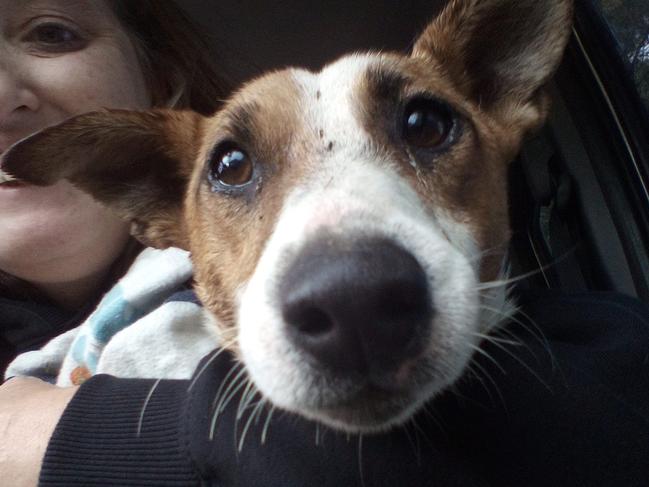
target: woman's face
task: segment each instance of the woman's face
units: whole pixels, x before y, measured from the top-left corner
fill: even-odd
[[[149,107],[150,99],[134,49],[127,35],[103,0],[0,0],[0,155],[12,144],[38,130],[77,114],[106,107],[135,109]],[[46,289],[61,289],[68,284],[90,283],[104,275],[124,247],[128,236],[127,225],[65,181],[50,187],[0,187],[0,269]]]

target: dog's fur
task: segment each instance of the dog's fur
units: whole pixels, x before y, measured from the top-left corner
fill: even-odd
[[[483,334],[508,312],[504,286],[487,284],[502,278],[509,235],[506,180],[507,166],[519,150],[524,135],[544,122],[548,104],[542,89],[558,66],[571,29],[571,0],[452,0],[416,41],[411,56],[381,53],[349,55],[314,73],[294,68],[268,74],[245,85],[212,117],[163,110],[146,112],[108,111],[79,116],[18,143],[3,157],[2,170],[32,184],[47,185],[65,177],[132,222],[132,234],[154,247],[176,246],[190,250],[195,267],[196,291],[222,333],[223,342],[240,357],[258,390],[275,405],[347,431],[378,431],[406,421],[422,404],[461,376]],[[428,321],[413,332],[392,356],[389,351],[390,336],[401,329],[381,330],[381,315],[354,336],[355,346],[327,364],[291,339],[282,302],[288,280],[301,279],[307,287],[338,260],[360,259],[371,268],[386,241],[391,249],[409,255],[424,273]],[[404,111],[416,98],[429,100],[452,120],[443,141],[435,147],[412,145],[404,136]],[[251,180],[242,186],[225,186],[213,180],[214,157],[223,143],[234,144],[250,156]],[[388,271],[359,268],[339,292],[353,301],[368,290],[349,281],[384,279]],[[377,354],[365,338],[381,340]],[[336,367],[338,359],[353,366]]]

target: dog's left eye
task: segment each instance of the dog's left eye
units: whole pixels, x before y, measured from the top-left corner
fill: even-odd
[[[452,133],[455,122],[455,118],[450,108],[441,102],[436,100],[422,97],[411,100],[405,107],[402,130],[404,140],[410,145],[418,148],[427,149],[438,149],[445,145]]]
[[[219,183],[224,186],[229,187],[237,187],[244,186],[252,180],[254,167],[252,160],[246,152],[233,144],[226,144],[216,149],[211,159],[210,165],[209,176],[212,183]]]

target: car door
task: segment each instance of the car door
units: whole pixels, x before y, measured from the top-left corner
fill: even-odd
[[[515,273],[519,275],[541,269],[524,284],[569,290],[611,290],[649,299],[649,124],[647,114],[649,91],[649,1],[586,0],[577,2],[573,37],[552,88],[554,106],[547,126],[526,144],[517,163],[513,165],[511,179],[514,234],[512,251]]]

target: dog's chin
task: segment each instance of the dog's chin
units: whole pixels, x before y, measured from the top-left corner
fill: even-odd
[[[330,383],[326,394],[311,394],[308,400],[299,405],[294,404],[286,408],[308,419],[325,425],[335,430],[351,433],[378,433],[393,429],[405,423],[430,399],[443,388],[442,382],[413,374],[407,381],[398,381],[394,376],[370,379],[337,382],[337,386]]]
[[[368,387],[355,397],[340,403],[305,413],[308,417],[334,429],[352,433],[377,433],[389,430],[403,423],[414,413],[413,400],[402,395],[396,398],[394,394],[376,388]]]
[[[314,408],[303,408],[296,412],[307,418],[336,430],[351,433],[379,433],[387,431],[407,422],[426,400],[414,394],[397,393],[372,386],[367,386],[351,397],[343,398],[338,402],[331,402],[325,406]]]

